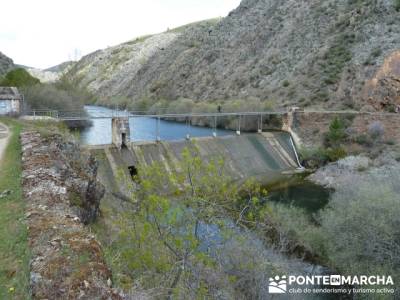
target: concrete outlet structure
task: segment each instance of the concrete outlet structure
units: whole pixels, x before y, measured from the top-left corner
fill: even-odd
[[[115,117],[117,118],[112,118],[112,142],[118,149],[122,149],[123,147],[127,147],[129,142],[130,142],[130,133],[129,118],[125,117]]]

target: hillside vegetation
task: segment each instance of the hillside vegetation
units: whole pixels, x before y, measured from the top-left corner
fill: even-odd
[[[0,51],[0,79],[6,74],[13,68],[14,68],[14,64],[12,59],[6,56],[2,53]]]
[[[34,77],[26,70],[22,68],[17,68],[8,72],[3,79],[0,79],[0,86],[6,86],[17,87],[24,96],[26,109],[38,109],[69,110],[83,110],[84,103],[89,103],[93,101],[93,96],[84,89],[78,88],[70,84],[71,83],[62,79],[52,83],[42,83],[38,78]]]
[[[223,19],[197,23],[184,27],[177,31],[173,30],[157,35],[138,39],[127,43],[95,52],[85,57],[68,72],[68,77],[103,98],[103,103],[112,105],[119,101],[130,104],[144,101],[152,105],[161,99],[169,101],[181,98],[191,99],[196,103],[205,101],[210,102],[228,103],[233,99],[239,99],[268,102],[278,107],[293,105],[321,108],[377,110],[391,111],[396,103],[400,103],[399,85],[400,71],[399,65],[400,18],[397,0],[368,0],[364,1],[348,0],[279,1],[267,0],[243,0],[240,6]]]

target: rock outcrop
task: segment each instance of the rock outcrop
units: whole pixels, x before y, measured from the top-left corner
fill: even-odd
[[[0,51],[0,76],[4,75],[9,71],[14,68],[14,64],[12,59],[6,56],[2,53]]]
[[[364,98],[368,100],[371,106],[376,110],[381,110],[398,111],[398,107],[400,106],[400,49],[387,57],[381,67],[379,68],[374,77],[367,82],[364,87]]]
[[[151,98],[173,100],[182,97],[200,101],[243,99],[269,100],[277,106],[295,105],[334,109],[350,108],[369,110],[387,109],[380,106],[382,95],[393,95],[393,83],[398,79],[398,75],[390,83],[380,85],[378,94],[364,92],[364,85],[377,76],[385,60],[400,48],[400,15],[397,11],[393,0],[374,1],[320,0],[305,1],[289,0],[243,0],[240,6],[221,21],[191,25],[178,32],[169,32],[149,38],[95,52],[82,59],[69,73],[70,77],[99,96],[109,99],[114,96],[125,96],[134,101]]]
[[[31,287],[33,299],[123,299],[122,295],[116,290],[111,288],[111,273],[105,262],[100,245],[92,234],[82,224],[92,221],[98,213],[99,202],[105,190],[96,180],[97,168],[93,158],[88,158],[88,165],[84,166],[78,150],[74,144],[63,142],[60,136],[43,137],[38,132],[26,132],[21,134],[23,169],[23,193],[27,203],[27,211],[26,216],[29,233],[28,239],[32,257],[30,265],[31,273]]]
[[[68,72],[75,63],[76,62],[70,61],[61,64],[44,70],[40,69],[32,68],[26,68],[26,69],[33,77],[37,78],[42,82],[55,82],[61,78],[64,74]]]

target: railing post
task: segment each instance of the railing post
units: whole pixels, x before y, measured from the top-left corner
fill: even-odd
[[[213,130],[214,128],[213,135],[215,137],[217,137],[217,117],[215,114],[214,119],[214,125]]]
[[[260,114],[260,118],[259,121],[260,121],[258,129],[258,133],[262,133],[263,129],[263,116],[264,115]]]
[[[158,116],[156,123],[156,141],[159,142],[160,142],[161,138],[160,140],[160,117]]]
[[[189,115],[187,118],[187,129],[188,127],[187,131],[188,130],[186,135],[186,139],[189,140],[190,140],[191,122],[191,118]]]
[[[238,118],[238,130],[236,132],[237,135],[240,135],[241,133],[241,117],[242,117],[239,113]]]

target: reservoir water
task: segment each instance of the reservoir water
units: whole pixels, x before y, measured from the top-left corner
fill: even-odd
[[[188,126],[187,124],[177,122],[160,120],[159,131],[161,141],[185,140],[187,133],[192,137],[205,137],[213,135],[213,129],[204,127],[194,126]],[[92,126],[85,129],[81,132],[81,143],[88,145],[95,145],[110,144],[112,140],[111,133],[111,119],[92,119]],[[129,119],[131,135],[130,137],[131,141],[155,141],[157,137],[157,119],[146,117],[133,117]],[[107,113],[112,114],[113,110],[104,107],[96,106],[85,106],[85,109],[88,115],[93,117],[106,115]],[[236,132],[228,130],[217,129],[217,136],[233,135]]]

